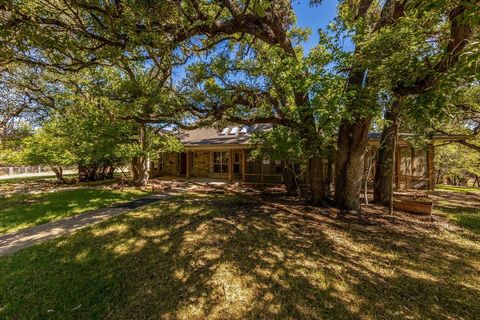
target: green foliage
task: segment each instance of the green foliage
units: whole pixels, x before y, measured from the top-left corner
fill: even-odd
[[[21,150],[22,146],[22,141],[33,134],[33,129],[29,124],[25,122],[21,122],[21,123],[10,128],[8,134],[4,135],[3,140],[0,141],[0,164],[7,164],[9,165],[14,164],[21,163],[20,155],[19,151]]]
[[[68,137],[60,135],[59,132],[58,123],[52,122],[42,127],[34,134],[23,141],[22,149],[19,153],[20,164],[33,165],[47,165],[64,167],[76,164],[76,157],[69,148],[70,144]]]
[[[455,181],[463,184],[470,180],[472,182],[476,177],[480,177],[480,152],[471,149],[457,144],[451,144],[436,148],[435,153],[436,175],[444,181],[452,183]]]
[[[252,137],[250,142],[253,148],[251,155],[254,158],[268,155],[273,160],[283,160],[288,159],[298,163],[305,161],[306,157],[304,151],[306,149],[304,145],[306,142],[302,140],[296,132],[287,127],[277,126],[272,129],[272,130],[256,132]]]
[[[207,59],[189,66],[187,78],[184,83],[193,104],[201,105],[208,109],[221,110],[226,122],[249,124],[258,123],[272,123],[286,128],[284,132],[274,131],[286,139],[286,131],[291,138],[299,141],[304,155],[313,156],[325,153],[335,141],[335,136],[341,116],[344,78],[333,73],[329,69],[336,54],[332,49],[334,45],[330,38],[325,36],[323,42],[314,48],[305,56],[299,47],[294,48],[295,54],[286,52],[284,49],[256,41],[252,43],[252,37],[246,35],[243,41],[230,43],[229,53],[217,53]],[[305,39],[306,30],[292,29],[289,34],[292,43],[299,43]],[[214,113],[210,123],[218,121],[218,114]],[[270,142],[270,138],[275,139],[281,144],[275,137],[265,138]]]
[[[149,131],[150,135],[149,151],[149,155],[152,160],[156,160],[159,154],[161,153],[180,152],[184,151],[184,147],[180,140],[172,133],[167,133],[157,134],[153,129]]]

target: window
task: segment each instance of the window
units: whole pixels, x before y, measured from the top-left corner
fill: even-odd
[[[214,152],[213,155],[213,172],[216,173],[227,173],[228,171],[228,152]]]

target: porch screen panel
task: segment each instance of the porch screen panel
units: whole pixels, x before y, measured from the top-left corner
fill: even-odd
[[[249,160],[247,163],[247,173],[256,174],[260,174],[262,171],[262,160],[260,159],[252,159],[254,160]]]
[[[400,150],[400,174],[403,175],[411,175],[411,151],[410,147],[402,147]]]
[[[427,154],[426,150],[417,150],[416,154],[415,165],[415,176],[425,177],[428,175],[427,168]]]

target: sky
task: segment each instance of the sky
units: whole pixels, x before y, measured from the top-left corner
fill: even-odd
[[[304,28],[309,28],[311,31],[311,35],[308,41],[303,44],[305,51],[307,55],[311,48],[312,48],[318,44],[319,38],[318,29],[325,29],[328,25],[335,18],[338,0],[323,0],[320,5],[310,6],[310,0],[293,0],[292,4],[297,17],[297,26]],[[174,70],[174,81],[179,81],[183,79],[185,75],[185,66],[180,66]],[[349,46],[344,49],[349,49]]]
[[[305,51],[307,52],[318,43],[319,38],[318,31],[320,29],[325,29],[329,23],[333,20],[336,14],[336,8],[339,0],[323,0],[320,5],[310,6],[309,0],[294,0],[292,5],[297,16],[297,25],[303,28],[307,27],[311,29],[312,33],[309,40],[304,45]]]

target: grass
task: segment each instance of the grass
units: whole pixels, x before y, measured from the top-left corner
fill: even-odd
[[[429,218],[408,216],[410,222],[399,231],[380,234],[341,228],[317,219],[318,213],[290,214],[233,196],[207,195],[201,196],[187,195],[137,210],[104,223],[82,230],[75,234],[20,251],[11,256],[0,258],[0,318],[11,319],[402,319],[474,319],[480,312],[480,238],[473,234],[454,233]],[[402,216],[387,217],[395,228]]]
[[[41,181],[56,181],[56,179],[55,175],[49,175],[45,176],[40,176],[20,177],[8,178],[0,179],[0,185],[17,184],[32,182]],[[68,179],[69,178],[74,178],[78,176],[77,174],[66,174],[65,173],[64,178]]]
[[[438,190],[452,191],[463,192],[480,192],[480,189],[478,188],[466,187],[459,186],[443,185],[437,185],[434,187]]]
[[[118,202],[131,200],[146,194],[147,192],[133,189],[129,189],[122,191],[117,190],[86,188],[62,190],[32,194],[28,193],[14,194],[10,196],[0,198],[0,234],[9,233],[21,229],[45,223],[88,211],[98,209]]]
[[[445,215],[447,219],[466,229],[470,230],[480,235],[480,207],[456,206],[451,204],[453,203],[446,201],[440,201],[436,207],[436,210]]]
[[[432,193],[434,200],[434,209],[436,213],[444,216],[449,220],[460,226],[477,234],[480,235],[480,193],[473,193],[467,190],[472,188],[463,188],[448,186],[443,186],[447,188],[443,190],[437,190]]]

